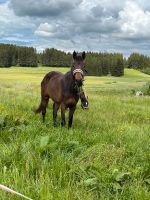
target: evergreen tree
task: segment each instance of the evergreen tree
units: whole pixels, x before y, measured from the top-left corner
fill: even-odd
[[[16,51],[17,53],[16,47],[15,45],[5,44],[0,44],[0,67],[9,67],[13,65],[16,65]]]
[[[117,76],[117,77],[125,75],[124,74],[124,70],[123,59],[123,55],[121,54],[115,54],[117,53],[113,54],[112,58],[112,62],[110,70],[111,75],[113,76]]]
[[[128,61],[128,68],[133,68],[137,69],[142,70],[146,68],[150,68],[150,57],[142,55],[142,54],[137,53],[133,53],[129,56]]]
[[[18,64],[19,66],[30,67],[37,67],[37,57],[36,50],[32,47],[18,47]]]

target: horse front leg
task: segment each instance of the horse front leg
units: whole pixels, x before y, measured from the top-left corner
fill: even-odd
[[[62,127],[66,125],[65,114],[66,106],[63,104],[61,104],[61,125]]]
[[[69,117],[68,124],[68,128],[71,128],[73,119],[73,115],[75,111],[76,107],[76,105],[70,108],[69,109]]]
[[[57,112],[59,108],[60,105],[54,102],[53,105],[53,126],[56,127],[57,125],[56,121],[57,117]]]

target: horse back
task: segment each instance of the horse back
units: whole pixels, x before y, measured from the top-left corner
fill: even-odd
[[[60,102],[62,99],[62,87],[61,85],[63,76],[65,75],[59,72],[52,71],[45,75],[45,76],[41,83],[42,95],[42,96],[51,98],[54,102]]]
[[[62,76],[63,74],[59,72],[53,71],[48,73],[47,73],[43,79],[41,83],[41,86],[44,87],[50,80],[52,78],[56,76]]]

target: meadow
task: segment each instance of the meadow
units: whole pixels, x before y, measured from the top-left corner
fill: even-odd
[[[131,93],[131,89],[138,90],[150,79],[150,76],[132,69],[125,69],[125,77],[85,77],[84,89],[89,101],[89,110],[82,110],[80,101],[78,104],[74,117],[73,125],[71,129],[58,127],[53,129],[52,122],[52,103],[50,100],[46,117],[46,121],[43,125],[40,115],[34,115],[32,110],[38,106],[40,101],[40,83],[44,75],[51,70],[66,72],[68,68],[50,68],[48,67],[28,68],[11,67],[13,68],[0,68],[0,183],[18,191],[35,200],[113,200],[150,200],[150,97],[145,96],[137,97]],[[19,200],[21,198],[0,190],[0,199],[5,200]],[[58,117],[58,123],[60,123],[60,111]]]

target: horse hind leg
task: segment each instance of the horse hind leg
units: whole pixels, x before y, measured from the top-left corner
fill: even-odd
[[[43,123],[45,122],[46,109],[49,101],[49,97],[43,97],[41,101],[41,108]]]
[[[56,121],[57,117],[57,112],[60,106],[60,105],[54,102],[53,105],[53,124],[55,128],[57,125]]]
[[[66,108],[64,104],[61,104],[61,125],[62,127],[66,125],[65,114],[65,112]]]

